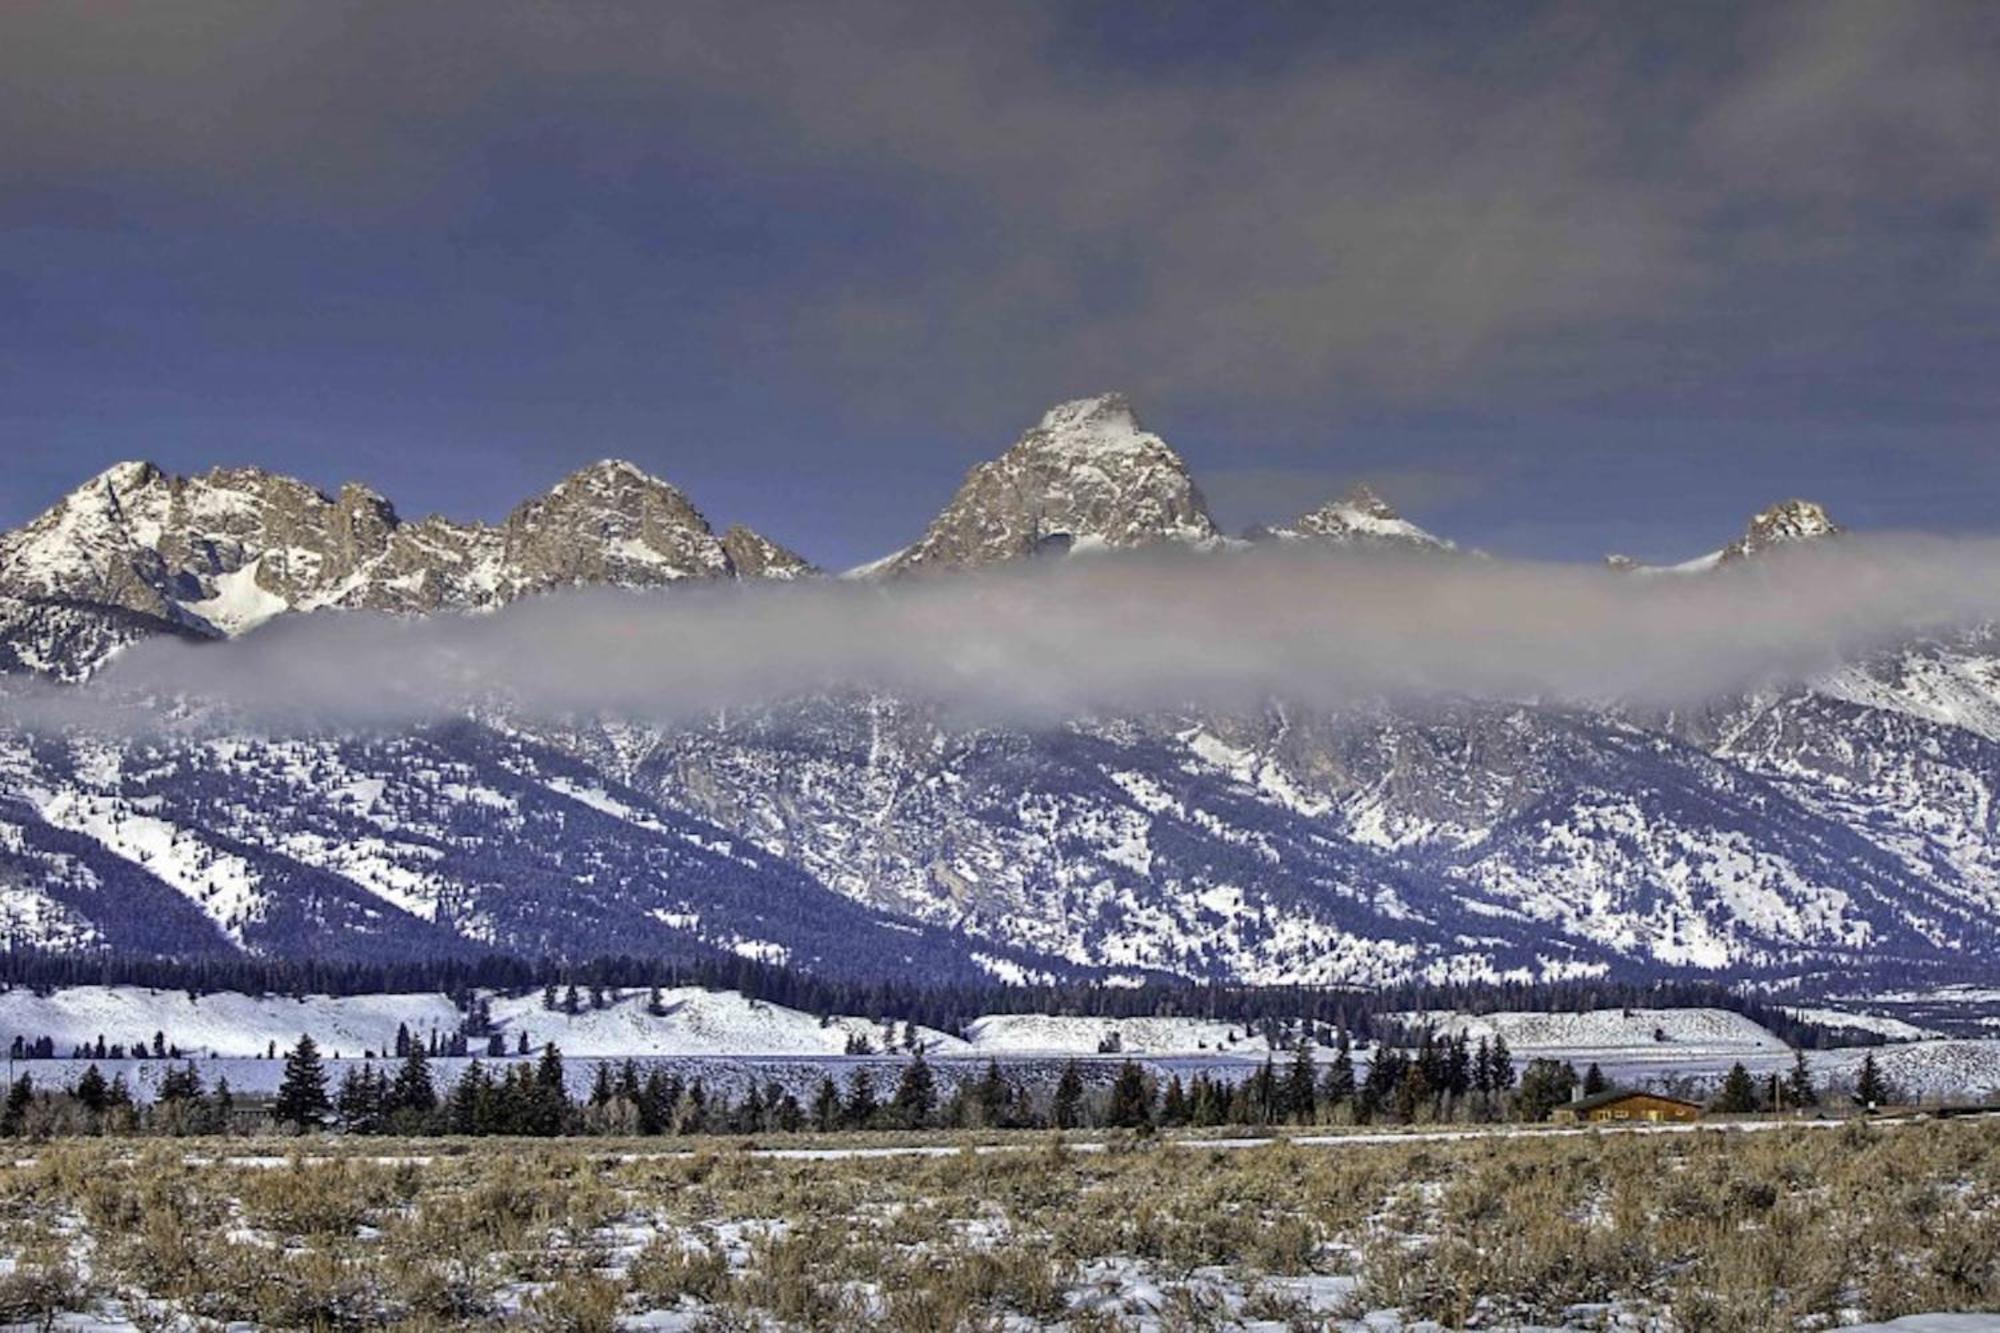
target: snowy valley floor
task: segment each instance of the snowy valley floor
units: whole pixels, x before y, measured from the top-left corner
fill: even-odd
[[[2000,1119],[1964,1119],[1640,1133],[1335,1134],[1243,1145],[1092,1136],[1088,1152],[1046,1136],[988,1137],[1007,1152],[973,1152],[936,1137],[925,1155],[854,1154],[836,1140],[783,1156],[719,1141],[671,1156],[652,1143],[325,1139],[217,1144],[146,1139],[31,1144],[0,1170],[0,1319],[75,1327],[528,1327],[554,1329],[1120,1329],[1495,1328],[1822,1329],[1924,1313],[2000,1310]],[[1976,1322],[1931,1324],[1968,1333]]]

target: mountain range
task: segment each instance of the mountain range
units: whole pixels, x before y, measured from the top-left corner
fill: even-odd
[[[738,955],[854,977],[907,980],[1186,977],[1280,984],[1688,973],[1745,977],[1962,974],[2000,958],[2000,645],[1970,632],[1909,643],[1787,687],[1676,711],[1479,699],[1318,710],[1276,697],[1253,709],[1094,715],[1034,728],[972,724],[924,700],[840,690],[668,724],[476,714],[388,733],[269,736],[224,727],[129,736],[85,729],[0,733],[0,929],[11,946],[165,954],[401,958],[460,953]],[[253,468],[174,478],[143,462],[112,467],[0,542],[0,671],[74,685],[140,638],[228,639],[296,614],[473,614],[573,587],[822,578],[802,556],[745,527],[717,533],[683,493],[625,462],[587,466],[494,525],[400,517],[384,497],[352,484],[335,495]],[[846,578],[941,580],[967,569],[1169,545],[1216,555],[1269,542],[1482,560],[1411,523],[1365,487],[1243,537],[1222,533],[1182,459],[1115,394],[1055,406],[1011,448],[976,468],[917,540]],[[1841,533],[1819,505],[1792,500],[1766,510],[1710,556],[1659,569],[1611,558],[1635,577],[1697,576]]]

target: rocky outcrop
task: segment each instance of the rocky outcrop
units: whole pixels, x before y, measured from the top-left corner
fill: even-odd
[[[820,571],[802,556],[743,525],[733,525],[722,534],[721,543],[735,576],[741,579],[766,579],[791,580],[817,575]]]
[[[1722,549],[1720,559],[1725,562],[1740,560],[1776,548],[1840,535],[1845,530],[1831,520],[1822,505],[1807,500],[1793,499],[1770,506],[1753,517],[1743,535]]]
[[[918,541],[870,570],[891,574],[982,566],[1038,553],[1133,549],[1161,543],[1213,545],[1220,535],[1183,461],[1160,437],[1145,430],[1124,396],[1109,394],[1058,404],[1002,456],[975,467]]]
[[[1341,496],[1282,526],[1258,530],[1252,537],[1311,542],[1331,546],[1436,552],[1456,551],[1456,544],[1431,533],[1404,518],[1368,486],[1358,483]]]
[[[796,578],[814,571],[803,558],[745,528],[718,537],[683,492],[627,462],[608,460],[581,469],[494,526],[433,517],[406,523],[384,497],[352,483],[330,498],[302,481],[254,468],[216,469],[197,477],[172,476],[145,462],[121,463],[90,480],[24,527],[0,539],[0,595],[14,607],[6,623],[33,627],[24,651],[10,654],[45,673],[74,678],[131,637],[168,625],[195,636],[224,637],[242,633],[281,613],[331,608],[408,613],[487,609],[527,595],[577,584],[648,588],[687,579]]]

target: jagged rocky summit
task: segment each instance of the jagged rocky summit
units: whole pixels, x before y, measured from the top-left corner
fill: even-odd
[[[0,621],[22,625],[38,639],[34,660],[67,677],[86,673],[105,648],[135,634],[166,629],[199,637],[235,636],[281,613],[331,608],[407,613],[489,609],[526,595],[577,585],[650,587],[686,579],[793,578],[813,572],[805,559],[744,527],[718,535],[682,492],[625,461],[605,460],[580,469],[494,526],[432,517],[405,522],[382,495],[350,483],[331,498],[299,480],[253,468],[217,469],[198,477],[172,476],[144,462],[118,464],[87,482],[26,526],[0,539]],[[56,607],[94,627],[66,626],[73,652],[57,648]]]
[[[1456,544],[1433,534],[1406,519],[1364,483],[1355,485],[1341,496],[1281,526],[1253,531],[1252,538],[1348,547],[1445,553],[1458,551]]]
[[[1606,555],[1605,564],[1615,571],[1645,573],[1701,573],[1741,562],[1767,552],[1841,536],[1847,530],[1833,521],[1819,503],[1795,498],[1773,504],[1752,517],[1742,534],[1717,550],[1672,566],[1645,565],[1623,554]]]
[[[1123,395],[1109,394],[1059,404],[1000,457],[975,467],[917,542],[872,565],[867,572],[891,574],[982,566],[1044,552],[1132,549],[1165,542],[1205,546],[1217,543],[1221,536],[1182,459],[1158,436],[1145,430]]]
[[[1034,730],[977,725],[916,700],[835,692],[676,723],[471,717],[382,736],[17,735],[0,728],[0,933],[11,945],[165,953],[385,958],[483,952],[740,957],[897,981],[1170,975],[1268,983],[1344,983],[1671,972],[1730,976],[1953,976],[2000,961],[2000,650],[1986,635],[1908,644],[1788,688],[1662,717],[1505,701],[1315,713],[1273,699],[1263,710],[1083,718]],[[410,613],[480,610],[562,587],[804,577],[806,561],[746,528],[716,533],[682,492],[623,463],[587,467],[495,525],[401,519],[383,497],[352,485],[333,495],[254,469],[175,479],[141,463],[112,468],[0,543],[0,670],[73,678],[138,637],[240,635],[273,616],[329,608]],[[968,480],[917,542],[876,568],[897,575],[981,568],[1007,560],[1170,546],[1230,555],[1183,462],[1114,395],[1065,403]],[[1454,549],[1360,488],[1260,535],[1270,541],[1447,555]],[[1678,570],[1716,570],[1840,532],[1818,507],[1796,500],[1763,512],[1729,545]]]

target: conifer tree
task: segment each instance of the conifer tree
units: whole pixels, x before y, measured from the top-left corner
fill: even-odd
[[[466,1067],[453,1087],[446,1106],[446,1120],[454,1134],[468,1135],[487,1133],[489,1128],[489,1107],[493,1087],[491,1078],[481,1061],[474,1060]]]
[[[1471,1089],[1472,1081],[1470,1045],[1467,1035],[1462,1029],[1447,1044],[1445,1076],[1446,1080],[1444,1090],[1454,1099],[1462,1099]]]
[[[1599,1066],[1595,1061],[1588,1065],[1583,1078],[1582,1089],[1585,1096],[1591,1096],[1604,1092],[1607,1086],[1606,1081]]]
[[[1881,1072],[1873,1052],[1865,1054],[1858,1077],[1855,1091],[1857,1100],[1865,1107],[1872,1109],[1888,1104],[1894,1100],[1893,1089]]]
[[[996,1060],[989,1058],[985,1071],[972,1089],[971,1106],[978,1127],[995,1128],[1005,1125],[1011,1094],[1011,1088]]]
[[[862,1129],[869,1128],[875,1120],[879,1108],[870,1071],[863,1067],[855,1070],[849,1081],[848,1094],[842,1110],[842,1119],[848,1128]]]
[[[1054,1092],[1051,1113],[1055,1127],[1059,1129],[1077,1128],[1082,1122],[1084,1086],[1078,1061],[1071,1059],[1065,1063]]]
[[[284,1072],[272,1109],[273,1118],[282,1124],[294,1125],[303,1130],[320,1128],[325,1124],[333,1109],[328,1096],[325,1074],[316,1045],[308,1034],[302,1034],[298,1044],[286,1055]]]
[[[372,1063],[349,1069],[344,1076],[336,1100],[336,1109],[341,1126],[349,1133],[366,1135],[381,1133],[386,1129],[383,1088]]]
[[[555,1136],[564,1132],[570,1106],[566,1092],[563,1060],[559,1048],[552,1042],[545,1045],[530,1082],[525,1087],[526,1102],[524,1132],[545,1137]]]
[[[0,1111],[0,1134],[9,1137],[18,1137],[25,1131],[27,1114],[33,1102],[33,1086],[31,1077],[25,1072],[11,1084],[5,1102],[4,1111]]]
[[[906,1128],[920,1128],[928,1123],[935,1107],[936,1091],[934,1075],[919,1050],[904,1070],[892,1098],[891,1107],[896,1122]]]
[[[1249,1099],[1252,1117],[1257,1124],[1270,1125],[1278,1116],[1281,1109],[1279,1105],[1280,1093],[1273,1059],[1268,1054],[1266,1059],[1248,1082]]]
[[[1744,1064],[1737,1062],[1729,1070],[1712,1105],[1715,1111],[1730,1114],[1741,1114],[1753,1112],[1759,1108],[1755,1084]]]
[[[1153,1121],[1152,1094],[1143,1071],[1137,1063],[1128,1059],[1122,1063],[1112,1087],[1107,1114],[1107,1123],[1114,1128],[1149,1128]]]
[[[175,1105],[199,1100],[203,1092],[201,1077],[193,1062],[169,1069],[161,1080],[156,1097],[157,1102],[163,1105]]]
[[[1515,1086],[1516,1075],[1510,1050],[1503,1035],[1496,1033],[1493,1039],[1491,1051],[1491,1078],[1494,1092],[1505,1093]]]
[[[98,1066],[94,1063],[89,1065],[72,1092],[79,1103],[94,1114],[102,1112],[108,1104],[109,1094],[107,1082]]]
[[[438,1107],[438,1098],[429,1068],[428,1059],[421,1044],[412,1042],[408,1047],[402,1064],[385,1100],[384,1110],[390,1114],[407,1113],[416,1116],[428,1116]]]
[[[1795,1050],[1793,1067],[1786,1079],[1784,1087],[1784,1097],[1787,1104],[1794,1109],[1801,1109],[1818,1105],[1819,1097],[1803,1050]]]
[[[823,1076],[812,1101],[811,1118],[814,1128],[820,1132],[829,1132],[838,1127],[841,1111],[841,1101],[838,1089],[831,1076]]]
[[[1337,1035],[1334,1056],[1323,1082],[1322,1098],[1330,1108],[1352,1104],[1356,1089],[1356,1079],[1349,1034],[1344,1026]]]
[[[1316,1114],[1316,1073],[1311,1047],[1302,1040],[1295,1049],[1283,1092],[1284,1112],[1292,1122],[1299,1124],[1312,1124]]]
[[[1191,1100],[1190,1112],[1192,1123],[1200,1127],[1213,1127],[1224,1123],[1228,1115],[1228,1093],[1216,1080],[1204,1075],[1197,1075]]]
[[[670,1127],[674,1109],[683,1093],[679,1080],[655,1066],[649,1073],[636,1097],[639,1107],[641,1133],[649,1135],[663,1134]]]

